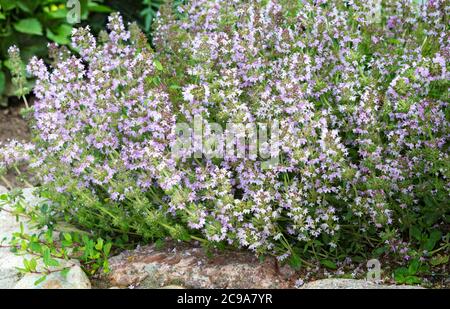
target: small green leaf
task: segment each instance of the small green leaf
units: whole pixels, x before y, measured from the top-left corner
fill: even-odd
[[[415,238],[416,240],[421,241],[422,239],[422,234],[419,228],[415,226],[413,226],[412,228],[411,226],[410,232],[411,236]]]
[[[34,18],[26,18],[28,19],[24,19],[17,21],[19,22],[14,23],[14,27],[16,31],[23,33],[34,35],[43,35],[43,31],[42,26],[38,19]]]
[[[428,251],[431,251],[441,239],[442,235],[440,231],[436,230],[435,230],[431,232],[429,237],[426,241],[424,245],[424,249]]]
[[[155,59],[153,62],[157,70],[161,71],[163,70],[163,66],[162,65],[159,61]]]
[[[37,279],[34,283],[35,287],[36,286],[45,281],[47,277],[45,276],[40,277],[38,280]]]
[[[330,269],[337,269],[337,265],[333,262],[329,260],[321,260],[320,263],[324,266]]]
[[[299,256],[295,254],[292,254],[289,260],[289,264],[293,269],[298,270],[301,268],[302,262]]]
[[[0,0],[0,7],[5,11],[11,10],[15,8],[17,4],[16,2],[18,2],[15,0]]]
[[[31,271],[30,270],[30,263],[25,257],[23,260],[24,270],[27,272]]]
[[[99,237],[95,246],[95,250],[96,249],[99,251],[101,251],[103,247],[103,239],[100,238]]]
[[[51,253],[49,248],[45,248],[44,250],[43,248],[43,261],[46,266],[54,267],[59,266],[59,262],[51,257]]]
[[[107,259],[106,258],[103,262],[103,272],[105,273],[109,273],[110,271],[109,267],[109,263]]]
[[[30,260],[29,265],[30,271],[34,272],[35,270],[36,272],[37,264],[36,258],[35,260],[34,258]]]
[[[46,34],[47,38],[58,44],[62,45],[66,45],[70,43],[71,42],[70,38],[72,31],[73,27],[67,24],[62,24],[57,28],[53,31],[49,30],[51,29],[47,29]]]
[[[35,253],[41,253],[42,251],[42,245],[40,243],[36,242],[31,242],[30,245],[30,249]]]
[[[46,18],[49,19],[65,19],[68,13],[67,9],[65,8],[61,9],[59,9],[55,11],[52,11],[46,12]]]
[[[53,267],[59,266],[61,264],[55,259],[51,258],[50,260],[49,258],[47,265]]]
[[[0,97],[4,92],[6,84],[6,80],[4,72],[0,71]]]
[[[447,264],[449,261],[449,256],[447,255],[436,255],[438,256],[434,256],[430,261],[431,265],[435,266],[443,264]]]
[[[419,269],[420,263],[418,259],[412,259],[410,263],[408,269],[408,273],[411,275],[415,275]]]
[[[413,285],[414,284],[420,284],[422,281],[419,277],[415,276],[410,276],[406,277],[406,278],[404,282],[407,284]]]
[[[407,268],[403,267],[395,269],[393,276],[394,274],[394,279],[396,282],[397,283],[401,284],[405,283],[406,277],[409,276],[409,271]]]
[[[72,241],[72,237],[70,233],[65,233],[63,234],[66,241],[71,242]]]
[[[59,272],[61,273],[61,274],[63,278],[66,278],[68,273],[70,270],[70,268],[65,268]]]
[[[440,239],[441,241],[442,233],[438,230],[433,230],[430,234],[429,238],[436,242],[438,242]]]
[[[107,256],[111,253],[110,252],[112,245],[112,244],[113,243],[109,242],[108,243],[107,242],[103,248],[103,251],[106,256]]]
[[[107,6],[95,3],[96,2],[89,2],[88,5],[88,10],[91,12],[104,13],[108,13],[112,12],[112,9]]]

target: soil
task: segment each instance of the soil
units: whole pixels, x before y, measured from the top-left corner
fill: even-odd
[[[30,132],[27,124],[20,114],[20,110],[26,106],[17,102],[13,102],[8,108],[0,108],[0,143],[13,139],[20,141],[30,141]]]
[[[6,108],[0,108],[0,145],[10,140],[26,141],[30,141],[31,137],[29,128],[26,121],[22,117],[20,113],[21,109],[25,107],[25,105],[17,100],[10,100],[10,105]],[[23,187],[23,184],[15,179],[17,178],[15,174],[10,172],[5,177],[9,183],[15,187]],[[0,185],[7,185],[1,181],[0,181]]]

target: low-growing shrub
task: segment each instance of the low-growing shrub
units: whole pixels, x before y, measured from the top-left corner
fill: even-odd
[[[95,39],[85,27],[73,34],[73,42],[81,57],[61,52],[55,65],[50,71],[39,59],[32,59],[27,69],[38,78],[34,91],[37,101],[31,118],[34,135],[33,147],[14,142],[0,153],[4,169],[26,161],[37,177],[42,195],[56,203],[68,219],[86,228],[111,234],[157,239],[167,235],[180,240],[198,239],[209,245],[249,248],[259,255],[273,254],[281,260],[289,258],[292,265],[299,266],[303,257],[313,257],[332,269],[331,259],[386,254],[406,260],[428,259],[434,251],[448,250],[448,241],[440,246],[450,222],[448,138],[449,134],[448,83],[448,2],[436,0],[419,7],[409,1],[382,1],[382,15],[371,15],[371,1],[250,1],[195,0],[173,12],[171,2],[162,8],[155,34],[156,53],[150,48],[135,24],[126,30],[119,15],[111,15],[107,31]],[[195,148],[174,157],[173,150],[179,139],[176,123],[195,121],[201,115],[205,132],[213,122],[225,128],[227,124],[280,123],[277,164],[265,166],[263,158],[233,154],[221,157],[194,156]]]

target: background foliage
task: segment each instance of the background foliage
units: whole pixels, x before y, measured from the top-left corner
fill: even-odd
[[[0,105],[6,105],[8,96],[14,95],[15,91],[13,83],[11,83],[10,64],[7,58],[7,51],[10,46],[15,45],[20,48],[23,59],[26,60],[35,55],[43,58],[47,53],[47,43],[52,42],[62,45],[67,45],[70,41],[70,37],[73,26],[67,22],[67,18],[68,10],[66,6],[67,0],[0,0]],[[101,0],[81,0],[81,21],[87,24],[89,16],[89,22],[96,30],[104,24],[105,13],[113,11],[103,4]]]

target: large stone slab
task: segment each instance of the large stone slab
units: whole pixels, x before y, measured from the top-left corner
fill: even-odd
[[[111,272],[105,278],[110,286],[121,287],[150,288],[159,288],[165,286],[180,286],[188,288],[293,288],[296,277],[295,272],[285,266],[279,269],[273,258],[267,258],[263,261],[259,261],[251,252],[243,251],[217,251],[209,255],[199,246],[170,243],[163,249],[159,249],[152,245],[141,247],[134,250],[125,252],[109,259]]]

